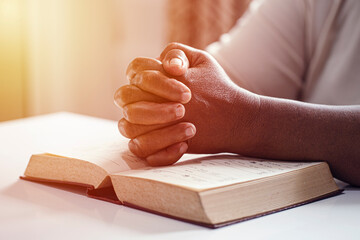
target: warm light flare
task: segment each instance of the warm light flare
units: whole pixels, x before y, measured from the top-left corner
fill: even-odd
[[[22,117],[59,111],[68,111],[114,119],[118,119],[121,115],[112,100],[114,92],[120,85],[126,83],[125,73],[128,63],[134,58],[140,55],[149,56],[157,56],[163,48],[165,39],[164,29],[166,12],[165,7],[166,0],[150,1],[146,0],[126,1],[111,0],[107,1],[85,0],[0,0],[0,121]]]
[[[15,20],[19,18],[19,12],[20,14],[19,7],[19,1],[9,0],[0,0],[0,18],[1,18],[7,22],[10,23]]]

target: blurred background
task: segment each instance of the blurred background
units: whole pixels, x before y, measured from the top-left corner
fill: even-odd
[[[109,0],[105,1],[95,0],[0,0],[0,121],[61,111],[67,111],[116,120],[120,118],[120,111],[113,103],[113,95],[117,88],[127,83],[125,71],[129,62],[137,56],[157,57],[168,42],[177,41],[202,49],[233,27],[246,10],[250,0]]]

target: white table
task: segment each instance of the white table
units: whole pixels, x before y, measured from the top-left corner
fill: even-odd
[[[80,189],[69,190],[56,188],[46,185],[20,180],[19,176],[23,174],[31,154],[64,140],[53,136],[63,136],[65,131],[63,127],[70,123],[74,125],[93,121],[102,122],[105,128],[113,128],[116,132],[116,122],[67,113],[57,113],[48,115],[0,123],[0,239],[145,239],[276,239],[360,239],[360,188],[354,188],[340,182],[345,191],[341,195],[296,208],[214,230],[155,215],[137,210],[85,197]],[[95,129],[89,133],[100,131]]]

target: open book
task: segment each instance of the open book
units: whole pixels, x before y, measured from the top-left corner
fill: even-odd
[[[177,164],[164,167],[148,167],[145,161],[134,156],[127,149],[127,140],[119,136],[116,141],[99,145],[49,153],[32,155],[25,172],[22,178],[35,181],[56,182],[80,185],[87,187],[89,196],[113,202],[210,227],[217,227],[271,213],[313,201],[339,193],[339,189],[334,181],[327,164],[323,162],[312,163],[275,161],[255,159],[228,154],[223,154],[202,156],[188,154]]]

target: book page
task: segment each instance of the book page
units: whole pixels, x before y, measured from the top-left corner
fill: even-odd
[[[32,154],[42,154],[47,153],[70,158],[75,158],[93,163],[101,167],[109,173],[113,173],[146,166],[148,165],[145,160],[138,158],[129,152],[128,147],[128,143],[129,139],[124,138],[119,132],[117,122],[86,116],[68,113],[52,114],[44,120],[40,121],[36,118],[30,126],[21,131],[31,136],[32,142],[28,142],[23,146],[19,146],[19,149],[30,149]]]
[[[146,160],[137,157],[128,150],[127,141],[120,139],[118,141],[104,142],[102,144],[96,145],[91,146],[91,145],[75,147],[67,149],[57,150],[48,153],[58,155],[65,157],[78,159],[87,161],[95,164],[101,167],[110,174],[143,167],[148,166]]]
[[[319,163],[271,161],[267,160],[255,159],[233,155],[217,155],[210,157],[204,157],[192,160],[182,162],[172,166],[151,168],[151,167],[123,172],[118,175],[122,175],[153,180],[183,186],[189,188],[201,190],[206,189],[229,185],[241,182],[251,181],[257,179],[284,173],[307,167]]]

